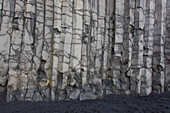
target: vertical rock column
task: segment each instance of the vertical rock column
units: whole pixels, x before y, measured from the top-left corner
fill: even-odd
[[[95,61],[94,61],[95,59],[96,47],[95,45],[97,36],[96,38],[95,34],[96,36],[97,21],[97,1],[95,0],[91,0],[90,3],[90,7],[91,5],[90,10],[90,29],[89,27],[90,31],[90,36],[88,44],[89,42],[89,51],[88,49],[89,55],[89,70],[90,68],[89,72],[90,70],[89,75],[89,79],[92,85],[92,79],[93,81],[92,77],[93,79],[95,72],[95,68],[94,64],[95,66]]]
[[[90,4],[88,0],[86,0],[84,1],[83,10],[83,33],[82,44],[82,48],[81,52],[82,50],[81,56],[82,54],[81,58],[81,62],[82,72],[81,70],[82,78],[82,88],[85,89],[85,87],[88,83],[88,75],[87,75],[89,70],[88,69],[89,65],[88,67],[88,49],[89,43],[90,23]]]
[[[40,83],[43,85],[41,86],[43,91],[42,91],[45,96],[44,100],[49,100],[50,98],[50,88],[47,87],[50,86],[51,82],[52,72],[52,58],[51,54],[52,48],[52,41],[54,37],[53,32],[53,26],[54,16],[53,18],[54,14],[53,15],[54,11],[54,0],[45,0],[45,15],[43,16],[45,16],[44,20],[45,18],[44,38],[42,54],[42,59],[44,62],[44,75],[42,73],[42,77]],[[44,83],[45,82],[47,83]]]
[[[104,30],[105,22],[105,5],[105,1],[103,1],[103,5],[102,6],[101,1],[97,0],[93,0],[92,3],[92,31],[91,36],[92,34],[91,41],[91,46],[92,56],[91,63],[93,67],[92,66],[92,71],[93,71],[94,68],[94,74],[93,72],[90,74],[92,74],[90,82],[91,80],[92,85],[91,83],[94,92],[96,92],[97,96],[100,97],[103,95],[102,82],[102,75],[103,71],[102,67],[103,63],[103,55],[104,37],[105,37],[104,33],[105,29]],[[101,11],[101,6],[103,9],[102,13]],[[99,47],[99,42],[102,45],[100,46]],[[98,64],[100,65],[97,65]]]
[[[102,86],[104,88],[105,94],[110,94],[114,93],[112,91],[113,84],[112,84],[113,82],[112,81],[113,77],[112,66],[113,53],[114,47],[114,38],[115,22],[115,17],[114,19],[115,15],[114,17],[115,11],[115,0],[109,0],[107,4],[108,4],[107,7],[107,9],[109,5],[109,10],[108,14],[106,13],[109,17],[108,21],[109,21],[108,23],[109,25],[107,29],[108,31],[108,53],[107,66],[108,66],[106,70],[106,76],[107,78],[105,78],[105,74],[102,78],[102,79],[106,79],[105,85],[104,83],[104,80],[101,81],[103,81]],[[109,83],[109,84],[106,83],[110,82]],[[108,82],[107,79],[109,80]],[[107,18],[105,19],[107,20]],[[107,21],[105,22],[107,23]],[[107,36],[107,33],[106,34]]]
[[[36,86],[37,84],[37,91],[35,93],[35,97],[34,95],[35,101],[40,101],[44,99],[42,99],[43,97],[39,94],[43,94],[41,92],[41,88],[39,88],[43,86],[42,82],[39,81],[45,76],[44,67],[45,60],[42,59],[42,52],[44,44],[43,45],[45,32],[45,4],[44,0],[36,0],[35,5],[36,3],[36,11],[35,9],[36,16],[36,20],[35,24],[36,27],[34,33],[35,31],[35,39],[34,46],[35,50],[34,48],[33,66],[33,71],[36,70],[34,73],[36,77],[35,81],[36,80],[37,80],[35,84]]]
[[[35,83],[31,80],[34,80],[31,78],[35,75],[32,75],[33,71],[33,65],[34,47],[34,43],[35,35],[34,37],[35,25],[35,4],[30,0],[26,0],[28,1],[24,1],[24,7],[23,5],[22,9],[24,13],[24,28],[22,32],[23,32],[23,38],[21,48],[20,63],[19,65],[21,73],[19,78],[18,76],[19,83],[18,86],[18,90],[19,90],[16,95],[21,95],[20,99],[25,100],[32,100],[34,93],[34,92],[36,89]]]
[[[111,22],[115,21],[113,19],[114,15],[113,17],[114,5],[114,1],[112,0],[106,0],[105,3],[105,10],[104,27],[104,36],[103,51],[102,49],[103,53],[103,59],[102,57],[103,61],[103,66],[100,72],[102,73],[102,86],[105,94],[111,94],[112,92],[111,93],[112,81],[112,76],[110,70],[111,72],[111,53],[112,55],[111,51],[112,39],[111,39],[113,35],[113,31],[111,30],[113,30],[112,26],[113,28],[113,23]],[[107,7],[110,6],[112,7]]]
[[[17,2],[16,0],[15,7],[15,14],[12,25],[13,27],[13,31],[12,35],[11,46],[10,50],[11,52],[9,62],[9,72],[15,70],[15,71],[18,70],[19,66],[20,53],[22,49],[21,50],[23,36],[24,22],[24,12],[23,10],[24,6],[24,2],[19,0]]]
[[[146,19],[145,24],[145,34],[143,51],[144,51],[143,56],[144,68],[143,73],[141,79],[141,95],[149,95],[151,93],[152,89],[152,63],[153,47],[153,43],[154,27],[154,20],[155,4],[155,0],[148,0],[150,1],[146,1],[146,6],[145,21]]]
[[[15,6],[15,1],[13,0],[5,0],[7,1],[3,1],[3,10],[1,14],[3,15],[1,19],[0,37],[0,85],[5,87],[7,78],[9,66],[9,60],[10,52],[12,33],[13,29],[12,26],[14,14]]]
[[[130,15],[131,11],[131,7],[133,7],[133,2],[128,0],[124,0],[124,17],[123,26],[124,24],[123,29],[123,51],[121,52],[122,56],[121,67],[121,77],[120,75],[121,89],[123,90],[123,94],[125,91],[125,93],[129,93],[129,78],[130,78],[127,74],[130,69],[131,63],[131,53],[132,55],[131,51],[132,41],[131,41],[132,39],[130,29],[130,21],[132,20],[129,20],[133,17],[129,17],[132,15]]]
[[[166,70],[166,74],[165,72],[166,76],[166,82],[165,80],[166,86],[165,84],[166,91],[170,91],[170,69],[169,71],[170,67],[170,45],[169,47],[170,43],[170,31],[169,33],[170,29],[170,0],[167,0],[167,5],[166,20],[166,39],[165,52],[165,56]]]
[[[34,46],[35,50],[33,59],[34,65],[34,66],[33,70],[37,70],[37,74],[39,75],[41,71],[42,70],[43,70],[41,65],[43,65],[42,55],[42,51],[44,38],[44,29],[45,31],[44,27],[45,23],[44,25],[45,22],[44,17],[45,16],[44,9],[45,8],[44,5],[44,0],[37,0],[36,3],[36,20],[35,25],[36,23],[35,34],[35,41]]]
[[[18,89],[18,84],[20,77],[20,73],[22,72],[18,69],[19,67],[20,59],[20,55],[22,48],[21,50],[23,36],[24,24],[24,10],[23,12],[24,2],[19,0],[15,2],[15,14],[12,25],[13,27],[13,31],[12,35],[11,46],[10,51],[11,51],[10,55],[9,64],[9,71],[8,82],[8,86],[7,101],[12,101],[14,99],[15,95],[15,94],[12,93]],[[22,99],[20,98],[16,99],[18,100]]]
[[[33,33],[34,30],[32,29],[34,24],[32,16],[33,13],[35,13],[35,5],[31,5],[31,0],[28,0],[28,1],[24,3],[24,7],[22,8],[24,12],[24,20],[25,18],[24,23],[25,21],[24,30],[23,40],[22,43],[23,43],[22,46],[22,51],[20,57],[20,68],[23,72],[24,73],[32,72],[32,66],[33,50],[33,45],[32,45],[34,41],[33,42],[34,38]]]
[[[81,78],[80,74],[81,70],[80,67],[81,69],[81,48],[82,40],[81,42],[82,38],[83,18],[83,1],[73,0],[73,25],[72,29],[73,27],[72,36],[71,48],[70,63],[70,72],[71,70],[70,75],[71,73],[70,77],[71,77],[70,85],[74,86],[76,89],[81,87]],[[79,94],[79,89],[78,92]]]
[[[59,49],[59,55],[58,72],[58,77],[57,75],[58,83],[58,98],[59,100],[64,99],[68,96],[66,94],[70,92],[67,92],[66,88],[68,84],[67,81],[68,83],[69,69],[70,58],[71,50],[72,33],[72,15],[73,5],[73,1],[71,0],[63,0],[65,1],[61,1],[62,10],[61,25],[61,33]]]
[[[91,32],[90,30],[91,35],[89,43],[90,43],[89,53],[90,59],[90,73],[89,84],[91,84],[94,89],[96,87],[93,85],[96,85],[100,87],[101,87],[101,64],[100,59],[101,61],[101,56],[99,56],[103,54],[99,54],[101,53],[102,46],[102,42],[101,41],[103,37],[99,37],[99,29],[101,29],[101,27],[99,26],[101,22],[100,22],[99,18],[101,18],[100,11],[99,12],[100,8],[101,2],[96,0],[92,0],[91,5],[92,10],[91,11],[91,17],[92,15],[90,22],[91,20]],[[99,43],[101,44],[99,48]],[[103,3],[105,3],[104,0]],[[103,24],[104,26],[104,23]],[[100,53],[99,52],[100,50]]]
[[[90,44],[89,49],[89,59],[90,63],[89,66],[90,70],[89,77],[90,75],[89,80],[89,84],[96,84],[95,81],[97,78],[97,74],[99,74],[99,72],[98,72],[99,70],[95,70],[95,60],[97,52],[95,51],[97,51],[96,47],[97,37],[98,37],[97,35],[98,19],[99,16],[97,11],[98,1],[96,0],[92,0],[91,3],[91,12],[90,10],[91,16],[91,21],[90,19],[91,23],[90,28],[91,28],[89,43]]]
[[[134,26],[134,34],[132,50],[132,66],[131,85],[130,87],[132,92],[140,94],[141,80],[143,62],[143,45],[144,29],[144,25],[145,19],[144,15],[145,7],[145,0],[144,2],[141,0],[136,0],[135,4],[134,21],[135,22],[133,28]]]
[[[102,72],[103,64],[103,52],[104,52],[103,50],[105,35],[104,31],[105,33],[105,27],[104,29],[105,25],[105,7],[106,9],[105,5],[105,1],[101,0],[99,0],[98,7],[98,28],[96,42],[96,52],[95,67],[95,71],[97,72],[97,76],[96,74],[95,76],[101,79],[98,81],[100,85],[102,85],[101,82],[102,75],[103,71]]]
[[[98,35],[99,31],[98,32],[99,28],[99,21],[100,15],[99,11],[100,7],[100,2],[97,0],[92,0],[91,9],[92,7],[91,17],[92,15],[91,20],[91,37],[89,43],[91,44],[90,47],[89,53],[90,55],[90,72],[89,83],[93,88],[93,90],[97,88],[98,89],[100,89],[102,85],[101,82],[101,77],[102,79],[101,74],[102,76],[101,72],[101,68],[97,67],[96,61],[98,58],[98,62],[101,56],[99,56],[99,50],[97,45],[101,39],[101,36],[99,40],[99,33]]]
[[[74,93],[75,97],[73,98],[79,98],[80,91],[82,79],[81,72],[82,71],[81,66],[81,60],[82,54],[81,56],[82,44],[82,38],[83,34],[82,36],[83,30],[83,2],[85,1],[73,0],[73,22],[72,43],[71,48],[70,65],[70,70],[73,75],[70,76],[75,79],[71,79],[73,80],[71,81],[75,80],[74,81],[72,84],[72,85],[74,89],[74,90],[70,96],[71,98]]]
[[[73,25],[73,0],[67,0],[64,2],[63,11],[63,15],[62,19],[66,20],[64,21],[63,22],[63,26],[62,26],[65,31],[66,32],[62,32],[66,34],[61,35],[63,36],[63,60],[62,58],[63,62],[62,66],[63,78],[62,89],[63,89],[67,88],[67,85],[69,88],[69,85],[73,86],[74,84],[75,83],[71,81],[74,81],[74,74],[72,74],[70,73],[71,67],[69,67],[71,54],[71,47],[72,41]],[[72,98],[73,100],[74,97],[70,96],[73,90],[68,88],[68,89],[69,90],[65,89],[67,90],[66,94],[68,94],[69,98]],[[75,99],[79,98],[77,97],[75,97]]]
[[[121,68],[121,64],[122,54],[121,54],[123,50],[123,31],[124,33],[123,29],[124,23],[123,25],[124,21],[124,0],[118,0],[120,1],[116,1],[115,6],[115,38],[113,44],[114,42],[114,49],[113,64],[112,63],[113,69],[113,85],[114,85],[113,87],[114,93],[119,93],[119,92],[121,89],[120,84]]]
[[[64,55],[64,42],[65,38],[66,26],[66,17],[67,5],[67,1],[65,0],[61,0],[61,27],[60,25],[61,29],[59,48],[58,61],[58,68],[57,66],[58,70],[57,81],[58,81],[57,86],[57,99],[62,100],[60,99],[65,99],[66,97],[65,83],[62,82],[65,81],[67,80],[64,80],[68,78],[64,78],[63,71],[64,73],[63,69],[64,71],[63,67],[64,67],[63,65],[64,61],[63,63]],[[64,87],[63,85],[64,83]]]
[[[104,35],[103,50],[103,66],[102,70],[101,70],[103,74],[102,77],[104,79],[106,79],[107,75],[108,62],[109,48],[109,34],[110,22],[109,24],[110,20],[109,10],[110,12],[110,10],[108,6],[109,6],[110,2],[110,0],[106,0],[105,3],[105,11],[104,26],[104,33],[105,37]]]
[[[129,52],[128,57],[129,55],[128,66],[128,67],[126,71],[127,76],[128,80],[127,83],[128,81],[131,82],[131,77],[132,73],[131,75],[132,69],[132,55],[133,45],[134,31],[135,31],[134,26],[135,23],[134,18],[135,14],[134,16],[135,8],[135,0],[130,0],[129,3],[129,12],[127,12],[127,14],[129,13],[129,29],[127,35],[129,35],[129,42],[128,43],[129,47],[127,51]],[[127,94],[131,93],[127,90],[127,91],[124,92]],[[128,14],[127,16],[126,20],[128,23]],[[129,91],[130,89],[130,82],[129,84]]]
[[[155,24],[153,44],[153,69],[154,69],[152,74],[153,74],[152,78],[153,80],[152,85],[153,87],[153,91],[159,93],[163,93],[164,91],[165,74],[164,66],[165,64],[164,53],[165,37],[165,24],[166,8],[166,1],[168,0],[155,0]]]
[[[24,100],[32,100],[34,93],[35,89],[36,91],[35,80],[33,83],[32,74],[33,73],[35,73],[36,71],[34,67],[32,66],[35,66],[33,60],[34,55],[34,51],[35,35],[34,36],[35,30],[35,3],[31,3],[33,2],[31,0],[27,0],[24,5],[26,5],[22,8],[24,11],[24,34],[22,48],[22,53],[20,59],[21,62],[20,65],[22,71],[22,75],[20,83],[21,83],[19,87],[22,92],[22,94],[24,98]],[[33,76],[35,77],[34,74]],[[34,68],[34,72],[33,71]]]
[[[83,5],[83,1],[74,0],[74,4],[73,19],[73,36],[72,45],[71,58],[70,65],[72,68],[74,72],[74,70],[77,71],[80,75],[80,71],[81,63],[80,65],[81,59],[81,46],[82,34],[82,30],[83,26],[82,28],[83,18],[82,19],[83,11],[82,12]]]
[[[61,33],[61,19],[62,21],[61,16],[61,1],[59,0],[54,0],[54,28],[53,26],[54,34],[53,49],[52,58],[53,56],[53,66],[52,73],[51,88],[51,100],[56,100],[57,98],[57,87],[58,81],[57,83],[58,77],[58,66],[59,54],[58,56],[59,52],[60,39]]]
[[[1,26],[2,20],[2,16],[3,4],[3,0],[0,0],[0,33],[1,31]],[[3,93],[1,92],[5,91],[3,86],[0,86],[0,93]],[[2,78],[2,75],[0,75],[1,76],[0,79]],[[0,36],[1,36],[1,35],[0,34]],[[2,82],[2,81],[1,80],[1,82]],[[5,96],[6,96],[6,95],[5,94]],[[2,97],[3,99],[3,96]]]

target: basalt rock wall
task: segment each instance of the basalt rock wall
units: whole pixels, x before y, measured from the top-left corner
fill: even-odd
[[[170,31],[170,0],[0,0],[0,92],[5,92],[7,101],[40,101],[74,99],[78,99],[82,100],[89,99],[96,99],[108,94],[125,94],[148,95],[152,92],[158,93],[163,93],[170,90]]]

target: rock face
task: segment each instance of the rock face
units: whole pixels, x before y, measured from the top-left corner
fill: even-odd
[[[44,101],[53,100],[74,99],[78,99],[82,100],[99,98],[107,94],[131,94],[148,95],[152,92],[163,93],[170,90],[170,31],[170,0],[0,0],[0,85],[1,89],[7,89],[6,94],[7,101]]]

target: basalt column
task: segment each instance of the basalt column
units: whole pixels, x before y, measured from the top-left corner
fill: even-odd
[[[0,0],[0,93],[5,94],[7,101],[46,101],[78,99],[81,100],[100,98],[108,94],[122,94],[149,95],[152,91],[159,94],[170,90],[170,60],[169,56],[170,50],[169,46],[170,40],[169,30],[170,26],[170,0]]]

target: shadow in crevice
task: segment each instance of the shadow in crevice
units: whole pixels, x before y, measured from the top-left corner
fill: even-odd
[[[0,86],[0,105],[7,103],[6,102],[6,98],[7,90],[5,86],[3,87],[4,86]]]

